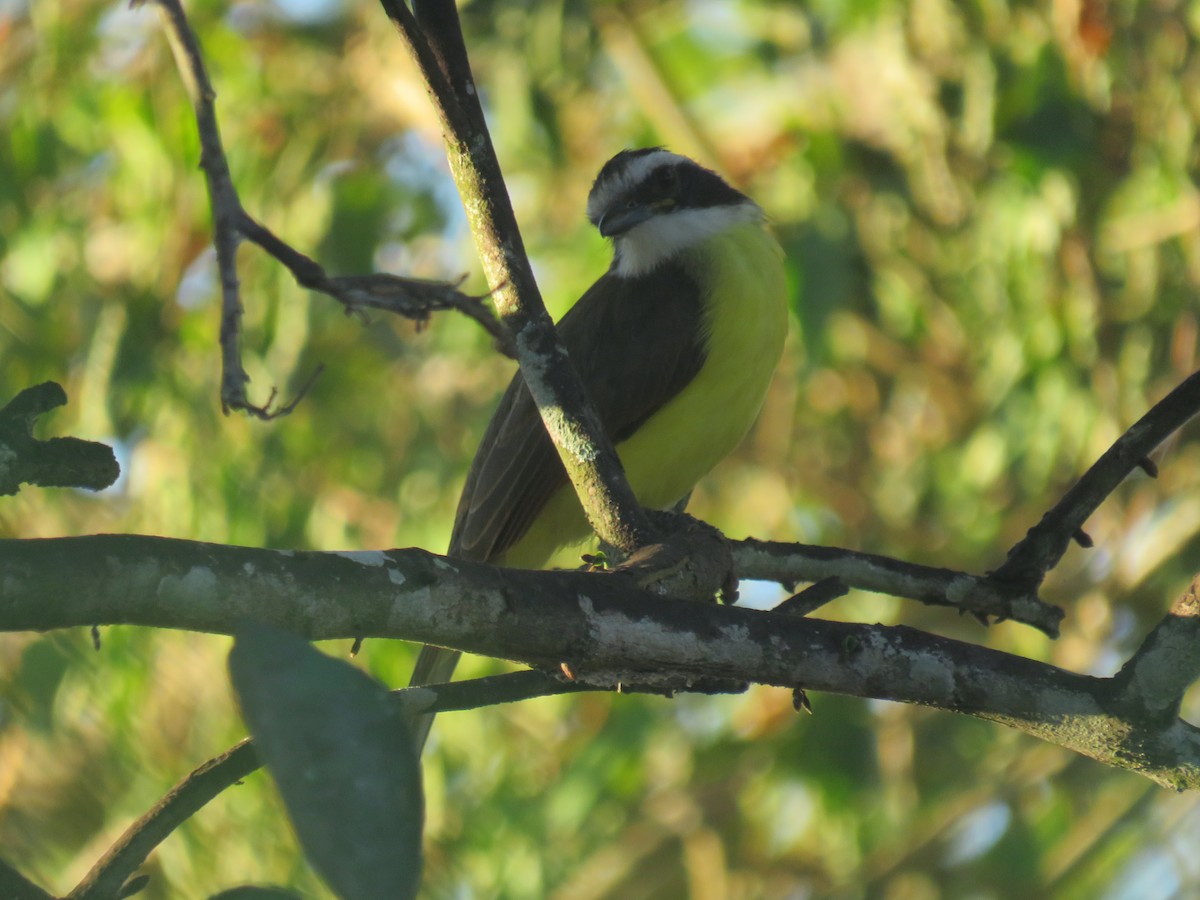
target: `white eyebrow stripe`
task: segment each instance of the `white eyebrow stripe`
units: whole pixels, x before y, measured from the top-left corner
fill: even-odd
[[[635,158],[616,174],[595,188],[589,197],[587,207],[587,215],[591,221],[597,221],[601,216],[619,196],[646,179],[655,170],[666,165],[676,165],[691,162],[686,158],[666,150],[658,149]]]
[[[690,163],[688,159],[677,154],[661,149],[659,149],[635,158],[625,169],[625,174],[628,186],[644,181],[651,172],[663,166]]]

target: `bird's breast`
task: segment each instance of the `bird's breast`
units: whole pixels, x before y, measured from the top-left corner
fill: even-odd
[[[653,508],[671,507],[742,441],[758,415],[782,351],[788,324],[786,282],[781,248],[767,230],[759,222],[749,222],[734,227],[689,250],[684,261],[702,291],[706,358],[696,377],[637,432],[617,447],[631,485],[643,505]]]
[[[745,222],[697,245],[675,260],[698,289],[702,305],[701,323],[704,360],[693,378],[616,446],[631,487],[644,507],[670,509],[741,442],[757,417],[782,351],[788,325],[786,285],[781,247],[759,222]],[[497,561],[518,567],[541,567],[556,548],[580,542],[590,533],[579,502],[568,484],[555,491],[523,537]],[[696,328],[693,317],[678,327]]]

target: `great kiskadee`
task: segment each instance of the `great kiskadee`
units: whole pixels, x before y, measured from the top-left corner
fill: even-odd
[[[657,148],[622,151],[604,165],[590,190],[587,217],[614,246],[612,265],[557,323],[557,333],[622,462],[629,483],[643,507],[668,510],[686,497],[698,481],[737,446],[756,419],[782,351],[789,321],[782,249],[767,229],[760,207],[713,172],[684,157]],[[509,385],[483,437],[461,495],[447,555],[519,568],[542,568],[559,548],[587,540],[589,525],[519,372]],[[411,681],[415,686],[449,680],[460,654],[428,645],[422,650]],[[427,716],[413,724],[420,749],[432,718]]]

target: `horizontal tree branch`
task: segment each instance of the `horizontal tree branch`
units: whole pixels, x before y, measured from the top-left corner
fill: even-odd
[[[628,579],[605,573],[516,571],[447,559],[419,550],[330,553],[258,550],[151,537],[118,535],[0,542],[0,630],[41,630],[97,624],[132,624],[228,634],[239,620],[255,619],[310,638],[392,637],[425,642],[570,672],[577,682],[604,687],[631,682],[650,686],[687,679],[727,679],[921,704],[997,721],[1172,787],[1200,787],[1200,731],[1183,721],[1121,704],[1122,682],[1071,673],[1046,664],[903,627],[842,623],[657,597],[631,587]]]
[[[1060,607],[1045,603],[1033,592],[995,582],[991,578],[948,569],[926,566],[868,553],[837,548],[747,539],[733,543],[734,568],[740,578],[776,581],[787,585],[836,578],[847,587],[902,597],[930,605],[954,608],[982,619],[1012,620],[1035,627],[1051,637],[1057,637],[1064,612]]]

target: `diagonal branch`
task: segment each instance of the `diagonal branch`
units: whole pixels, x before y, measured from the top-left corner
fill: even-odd
[[[628,552],[652,542],[658,532],[634,498],[614,450],[559,343],[530,266],[483,113],[464,43],[454,0],[419,0],[411,12],[402,0],[380,0],[422,75],[441,123],[447,155],[500,317],[514,336],[522,374],[594,530],[607,543]]]
[[[222,376],[221,397],[223,410],[243,410],[265,418],[269,414],[266,405],[259,407],[250,403],[245,392],[249,377],[241,363],[240,340],[242,310],[236,260],[239,242],[238,217],[241,207],[221,141],[214,104],[216,95],[209,78],[198,42],[179,0],[156,0],[176,63],[192,103],[201,145],[200,165],[205,175],[213,216],[214,240],[222,294],[220,337],[222,352]]]
[[[239,207],[239,229],[244,237],[264,250],[287,268],[300,286],[326,294],[342,304],[348,314],[369,308],[392,312],[419,324],[427,322],[431,314],[438,311],[455,310],[473,319],[490,334],[497,348],[509,358],[515,358],[511,335],[482,302],[483,298],[466,295],[457,290],[463,279],[453,282],[407,278],[384,273],[356,276],[329,276],[317,262],[289,245]]]
[[[1082,525],[1099,506],[1133,470],[1143,465],[1149,454],[1164,440],[1200,412],[1200,372],[1192,374],[1153,407],[1120,437],[1021,541],[1011,549],[1005,562],[991,574],[992,580],[1000,584],[1014,585],[1023,592],[1036,591],[1048,571],[1058,564],[1072,539],[1082,535]]]
[[[205,762],[172,788],[164,797],[128,828],[97,862],[84,878],[67,896],[66,900],[103,900],[119,896],[121,888],[165,838],[222,791],[259,768],[261,764],[249,740],[244,740],[220,755]]]
[[[263,766],[251,739],[245,739],[222,753],[204,762],[175,785],[141,817],[130,826],[67,896],[67,900],[104,900],[117,896],[121,888],[163,840],[222,792]],[[566,682],[540,672],[526,671],[487,678],[399,691],[396,695],[399,702],[404,702],[408,694],[419,694],[431,698],[431,702],[421,704],[423,709],[438,712],[469,709],[544,696],[595,689]]]
[[[1038,598],[1038,590],[1046,573],[1058,563],[1071,540],[1087,541],[1081,526],[1131,471],[1139,467],[1155,475],[1147,454],[1200,411],[1200,371],[1186,379],[1123,434],[1009,553],[1003,565],[984,577],[842,549],[753,540],[742,541],[734,546],[736,567],[740,577],[767,579],[789,584],[835,577],[848,587],[899,595],[931,605],[954,607],[982,618],[1012,619],[1035,627],[1056,638],[1064,612]],[[1194,618],[1180,614],[1163,622],[1172,635]],[[1175,669],[1173,676],[1186,686],[1197,677],[1188,670]]]
[[[252,739],[245,740],[201,764],[173,787],[144,815],[131,825],[68,896],[68,900],[98,900],[114,896],[159,844],[215,797],[262,766]],[[394,692],[396,701],[419,713],[438,713],[467,710],[555,695],[612,689],[573,682],[534,669],[500,675],[404,689]],[[728,688],[713,691],[704,683],[689,685],[680,684],[677,690],[696,693],[728,692]],[[636,688],[623,686],[624,693],[636,692]]]

